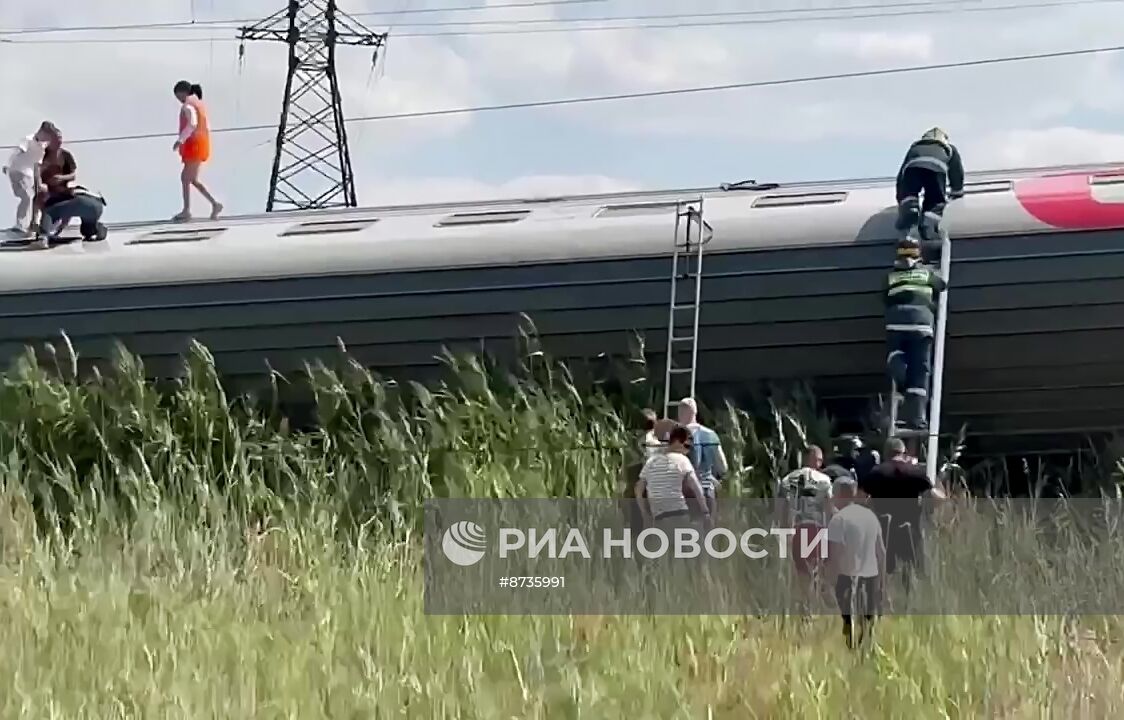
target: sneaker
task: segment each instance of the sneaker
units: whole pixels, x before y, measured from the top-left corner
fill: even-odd
[[[106,239],[108,232],[106,226],[99,222],[94,235],[87,237],[83,237],[83,242],[98,242],[103,241]]]

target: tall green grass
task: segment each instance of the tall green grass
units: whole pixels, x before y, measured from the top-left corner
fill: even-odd
[[[874,649],[857,655],[844,651],[835,618],[430,617],[423,614],[417,526],[420,503],[429,496],[603,496],[613,492],[620,466],[634,451],[633,420],[602,395],[580,390],[567,371],[540,359],[499,380],[481,360],[448,358],[450,380],[433,389],[383,383],[355,365],[309,368],[321,429],[292,433],[281,414],[226,396],[206,348],[195,346],[182,377],[168,392],[157,392],[135,358],[123,354],[109,373],[78,382],[73,358],[62,358],[48,373],[26,358],[0,383],[0,647],[0,716],[29,718],[376,717],[446,718],[1113,717],[1124,706],[1123,626],[1118,619],[953,617],[887,619]],[[717,411],[737,477],[733,493],[758,494],[808,439],[825,441],[822,419],[802,423],[799,408],[777,401],[761,416],[727,406]]]

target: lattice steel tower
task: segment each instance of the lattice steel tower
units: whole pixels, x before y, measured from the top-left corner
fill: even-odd
[[[336,0],[290,0],[286,8],[252,26],[240,28],[239,37],[243,42],[257,40],[281,41],[289,44],[288,70],[278,129],[266,211],[357,206],[357,199],[335,62],[337,44],[374,47],[372,63],[376,61],[379,48],[384,46],[388,35],[374,33],[338,9]]]

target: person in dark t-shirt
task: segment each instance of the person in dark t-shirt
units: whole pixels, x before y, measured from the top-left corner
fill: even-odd
[[[893,573],[900,565],[907,590],[915,573],[924,571],[924,552],[921,528],[922,515],[921,498],[945,499],[944,493],[930,482],[924,468],[907,456],[904,443],[899,439],[893,439],[887,443],[886,454],[888,459],[875,467],[864,477],[859,479],[859,486],[871,497],[870,506],[883,524],[887,547],[887,573]]]
[[[56,202],[61,199],[70,199],[69,187],[76,181],[77,165],[72,154],[62,146],[62,135],[56,128],[48,141],[40,168],[40,179],[46,190],[40,201],[41,206],[46,204],[48,200]]]

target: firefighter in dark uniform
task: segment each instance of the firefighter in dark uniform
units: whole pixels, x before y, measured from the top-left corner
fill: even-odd
[[[897,230],[904,235],[916,226],[923,242],[940,242],[939,228],[947,202],[963,195],[964,171],[959,151],[949,141],[947,133],[940,128],[932,128],[923,134],[921,138],[912,144],[906,154],[898,174],[896,184],[896,198],[898,205]]]
[[[937,300],[946,285],[939,273],[920,262],[920,247],[917,241],[909,238],[899,240],[896,263],[886,279],[884,301],[888,349],[887,364],[890,375],[904,397],[898,420],[908,430],[923,431],[927,428],[926,412],[932,357],[933,338]]]

